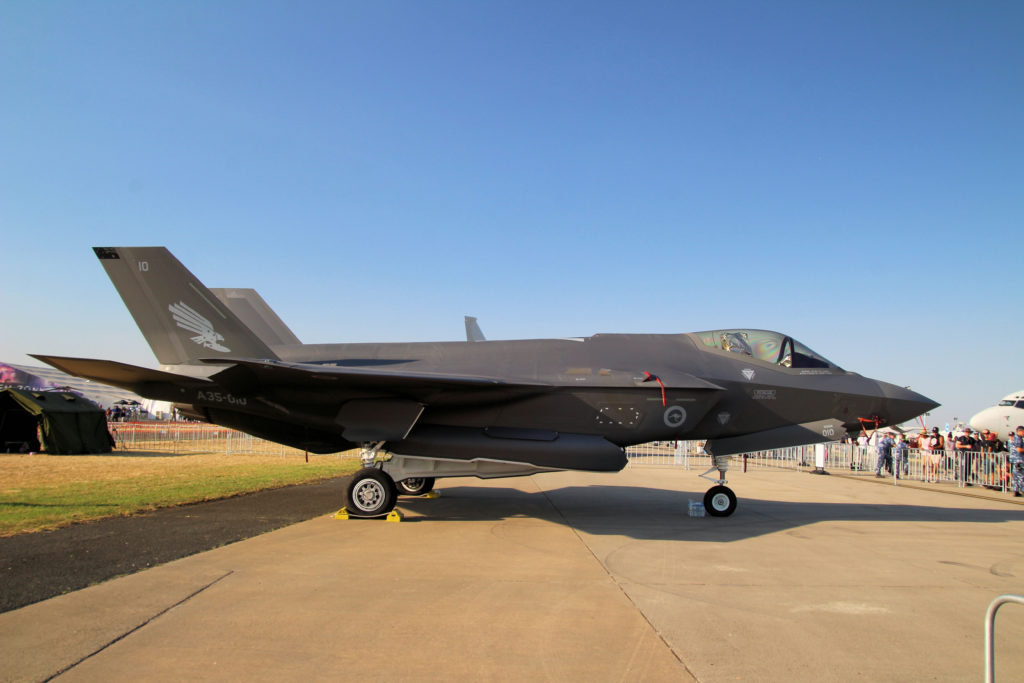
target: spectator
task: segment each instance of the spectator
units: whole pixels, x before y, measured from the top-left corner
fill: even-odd
[[[997,477],[998,473],[998,468],[995,454],[997,441],[996,434],[987,429],[983,429],[979,439],[978,444],[982,460],[979,465],[981,471],[980,473],[984,478],[983,483],[985,487],[998,487]]]
[[[1012,476],[1012,487],[1015,497],[1020,497],[1024,491],[1024,425],[1019,425],[1016,429],[1015,433],[1010,440],[1008,445],[1009,453],[1009,459]]]
[[[875,477],[882,477],[881,471],[883,466],[887,466],[888,471],[892,472],[891,460],[892,462],[892,450],[894,443],[890,435],[886,432],[877,443],[878,457],[875,468]]]
[[[896,479],[900,479],[901,471],[905,477],[908,473],[908,443],[904,434],[900,434],[895,445],[894,454],[893,471],[895,474]]]
[[[929,479],[931,464],[931,445],[928,432],[923,428],[918,436],[918,447],[921,459],[921,481],[926,483]]]
[[[926,440],[927,448],[928,452],[926,480],[938,482],[941,461],[944,456],[944,452],[943,448],[944,444],[943,437],[939,432],[937,427],[933,427],[930,434]]]
[[[956,439],[955,446],[958,456],[959,469],[958,470],[958,480],[962,482],[964,486],[972,486],[972,479],[974,474],[975,456],[978,446],[978,442],[974,437],[971,429],[969,427],[964,429],[963,434]]]
[[[864,462],[866,458],[869,440],[868,436],[862,431],[857,439],[857,464],[856,469],[859,470],[866,469]]]

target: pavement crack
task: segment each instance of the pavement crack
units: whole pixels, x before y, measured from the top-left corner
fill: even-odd
[[[563,521],[564,525],[571,530],[581,544],[594,559],[622,594],[629,602],[652,631],[691,678],[695,681],[700,681],[693,670],[692,671],[676,650],[668,641],[664,635],[651,621],[647,615],[630,595],[623,585],[601,560],[583,538],[579,531],[564,514],[551,498],[546,491],[534,482],[536,487]],[[627,680],[628,671],[623,674],[623,680]]]
[[[176,607],[180,606],[234,573],[234,569],[202,586],[183,598],[160,611],[149,618],[111,640],[95,650],[42,680],[46,683],[66,673],[120,641],[143,628]]]

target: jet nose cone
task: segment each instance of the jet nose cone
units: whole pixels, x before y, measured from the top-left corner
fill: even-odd
[[[925,396],[906,388],[883,382],[878,382],[886,399],[889,424],[896,425],[915,418],[939,406],[940,404]]]

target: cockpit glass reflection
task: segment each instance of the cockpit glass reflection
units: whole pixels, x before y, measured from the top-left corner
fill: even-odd
[[[725,351],[748,356],[785,367],[800,368],[821,368],[838,367],[803,344],[783,334],[766,330],[738,329],[740,330],[719,330],[696,333],[705,345]]]

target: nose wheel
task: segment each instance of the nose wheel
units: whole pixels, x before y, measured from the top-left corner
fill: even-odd
[[[706,492],[704,498],[704,505],[705,509],[709,515],[719,517],[725,517],[730,515],[736,510],[737,504],[737,499],[734,493],[730,488],[720,485],[716,485]]]

